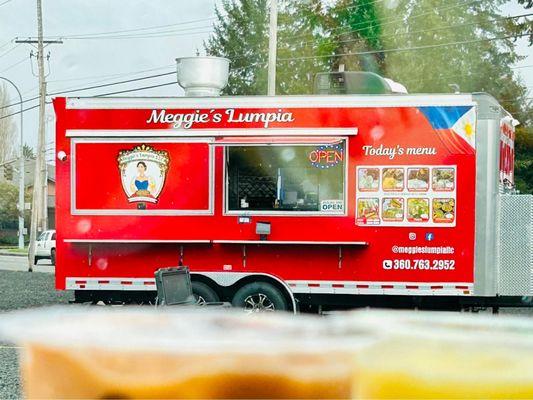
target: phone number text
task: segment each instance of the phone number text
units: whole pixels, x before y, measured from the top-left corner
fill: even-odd
[[[383,260],[382,267],[386,270],[455,270],[455,260],[443,259],[444,260],[413,259],[415,260],[407,259],[395,259],[393,260]]]

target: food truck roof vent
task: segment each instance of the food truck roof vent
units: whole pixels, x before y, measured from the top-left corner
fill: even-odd
[[[377,74],[371,72],[357,71],[342,71],[335,72],[326,72],[316,74],[314,84],[314,93],[331,95],[338,94],[379,94],[402,93],[407,93],[406,88],[402,85],[389,79],[381,77]]]
[[[229,70],[229,61],[227,58],[215,57],[200,57],[191,57],[177,58],[177,77],[179,85],[185,90],[185,95],[189,97],[202,97],[219,96],[222,89],[227,85]]]

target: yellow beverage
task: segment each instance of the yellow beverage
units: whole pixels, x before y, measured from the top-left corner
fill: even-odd
[[[369,399],[528,399],[533,398],[533,325],[530,321],[514,318],[504,318],[467,315],[455,313],[408,313],[374,312],[355,316],[359,324],[367,323],[377,328],[381,325],[384,336],[380,342],[360,353],[354,366],[354,380],[358,385],[353,390],[352,398]]]
[[[355,378],[359,385],[354,391],[354,398],[396,399],[400,398],[423,399],[463,399],[468,398],[485,399],[533,399],[533,349],[529,348],[499,345],[495,346],[483,346],[444,340],[429,340],[422,342],[417,338],[411,342],[405,339],[384,343],[361,356]]]

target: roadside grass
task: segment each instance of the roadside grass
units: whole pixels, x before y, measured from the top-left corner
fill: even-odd
[[[28,253],[28,248],[26,247],[22,249],[20,249],[17,247],[0,247],[0,251],[7,253],[18,254],[22,254],[27,255]]]

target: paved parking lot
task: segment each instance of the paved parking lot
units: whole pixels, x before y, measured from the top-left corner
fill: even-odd
[[[36,272],[31,273],[19,271],[0,270],[0,311],[64,303],[68,303],[72,298],[72,294],[65,292],[57,292],[54,288],[54,275],[50,273]],[[18,364],[17,349],[14,345],[0,341],[0,399],[21,398],[20,385],[20,381],[18,371]],[[4,267],[0,263],[0,268]]]

